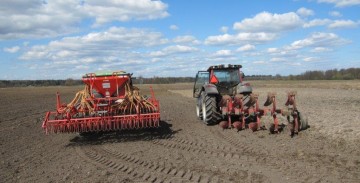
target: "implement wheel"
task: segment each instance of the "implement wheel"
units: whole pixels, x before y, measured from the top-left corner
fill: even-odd
[[[299,120],[298,119],[299,123],[299,130],[302,131],[300,130],[305,130],[309,127],[307,119],[304,117],[305,116],[301,114],[303,113],[298,112]]]
[[[202,108],[203,122],[208,125],[216,124],[217,123],[219,118],[219,114],[217,110],[216,96],[212,95],[208,95],[204,94],[203,97],[202,104]]]

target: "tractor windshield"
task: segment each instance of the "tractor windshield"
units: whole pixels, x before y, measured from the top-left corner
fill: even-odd
[[[218,81],[217,85],[226,86],[230,87],[233,86],[234,86],[240,83],[239,71],[236,69],[225,69],[223,70],[214,70],[214,74],[216,77]]]

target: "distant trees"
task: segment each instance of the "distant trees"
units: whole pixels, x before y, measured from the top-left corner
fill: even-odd
[[[335,69],[324,71],[307,71],[301,74],[297,75],[281,76],[279,73],[274,76],[270,75],[246,75],[245,78],[247,80],[347,80],[360,79],[360,68],[349,68],[347,69]],[[62,85],[69,86],[77,85],[81,85],[84,83],[80,80],[76,80],[71,78],[64,80],[0,80],[0,88],[9,87],[15,87],[38,86],[58,86]],[[151,78],[145,78],[141,76],[132,79],[134,84],[162,84],[179,83],[194,82],[196,78],[192,77],[159,77],[155,76]]]
[[[78,82],[78,81],[71,78],[67,78],[69,79],[66,79],[64,85],[67,86],[71,86],[81,84],[79,83]]]
[[[81,85],[83,81],[79,80],[68,79],[66,80],[0,80],[0,88],[9,87],[19,87],[38,86],[57,86],[68,85],[66,86],[75,85]]]
[[[350,68],[346,69],[341,69],[339,70],[335,69],[324,71],[306,71],[306,72],[296,76],[289,75],[287,79],[295,80],[293,79],[300,80],[347,80],[360,79],[360,68]]]

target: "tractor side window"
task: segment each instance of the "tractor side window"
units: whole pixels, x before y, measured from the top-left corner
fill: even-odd
[[[201,90],[203,85],[208,83],[209,81],[209,72],[203,71],[199,71],[196,76],[195,84],[194,85],[194,89],[193,93],[195,98],[199,97]]]

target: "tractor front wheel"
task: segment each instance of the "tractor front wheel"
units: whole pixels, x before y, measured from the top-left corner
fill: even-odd
[[[208,125],[216,124],[218,122],[219,116],[220,115],[217,110],[216,96],[211,95],[207,95],[205,94],[202,99],[202,108],[203,122]]]

